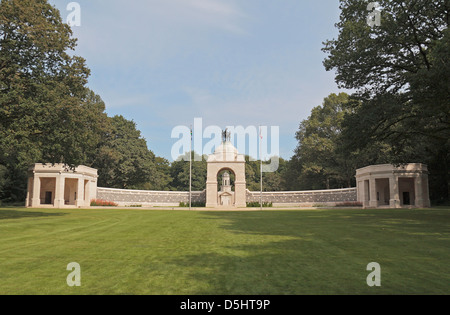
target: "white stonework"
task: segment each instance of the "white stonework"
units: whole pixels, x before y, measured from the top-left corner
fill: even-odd
[[[375,208],[380,207],[392,208],[409,207],[430,207],[427,166],[422,164],[408,164],[400,167],[389,165],[376,165],[358,169],[356,173],[357,188],[326,190],[287,192],[262,192],[262,201],[272,203],[274,207],[331,206],[346,204],[361,204],[365,207]],[[35,164],[29,171],[28,188],[26,206],[35,208],[42,207],[62,208],[67,207],[89,207],[91,199],[100,199],[115,202],[120,206],[140,205],[145,206],[177,206],[182,202],[189,203],[189,192],[149,191],[103,188],[97,187],[97,170],[82,165],[72,170],[62,164]],[[246,189],[245,168],[245,156],[239,154],[232,144],[228,141],[224,141],[208,159],[207,190],[192,192],[192,202],[205,203],[207,208],[245,208],[247,202],[260,202],[261,192],[252,192]],[[218,192],[218,176],[223,173],[221,188]],[[234,191],[231,184],[230,173],[234,174]]]
[[[412,163],[397,167],[390,164],[377,165],[367,166],[356,171],[357,191],[358,201],[362,203],[364,208],[372,208],[387,207],[391,208],[412,207],[425,208],[430,206],[428,182],[428,170],[426,165],[418,163]]]
[[[246,206],[246,189],[245,166],[245,156],[240,154],[230,141],[223,141],[213,154],[208,157],[207,164],[206,200],[206,208],[215,208],[221,206],[223,202],[227,203],[226,207],[245,208]],[[235,177],[234,190],[233,194],[224,192],[220,193],[218,191],[218,183],[217,176],[224,170],[233,173]],[[224,196],[223,200],[220,196]]]
[[[81,166],[71,169],[65,164],[36,164],[29,169],[29,176],[26,203],[26,207],[30,207],[34,208],[41,207],[52,207],[56,208],[71,207],[90,207],[90,200],[96,198],[97,190],[97,170],[85,166]]]
[[[347,188],[343,189],[316,190],[308,191],[296,191],[274,192],[262,192],[262,203],[272,203],[274,207],[295,207],[318,206],[328,206],[332,207],[342,205],[346,203],[350,205],[358,206],[357,199],[357,192],[356,188]],[[252,192],[247,189],[247,202],[260,202],[261,194],[260,192]]]
[[[97,199],[99,199],[114,202],[121,206],[125,206],[138,205],[146,207],[156,207],[161,206],[174,207],[178,207],[181,202],[185,203],[189,203],[189,192],[158,191],[132,190],[107,188],[97,187]],[[192,202],[199,203],[205,202],[205,191],[192,191]]]

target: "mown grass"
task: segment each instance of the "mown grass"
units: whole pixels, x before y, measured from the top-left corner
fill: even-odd
[[[79,210],[73,209],[53,210],[14,208],[0,209],[0,294],[192,294],[196,295],[239,294],[450,294],[450,209],[444,207],[424,210],[365,210],[343,209],[292,211],[215,212],[209,211],[163,211],[108,209]],[[365,269],[370,262],[378,262],[381,266],[381,287],[368,288],[366,278],[370,272]],[[81,265],[81,287],[69,287],[65,281],[69,273],[66,268],[72,261]]]

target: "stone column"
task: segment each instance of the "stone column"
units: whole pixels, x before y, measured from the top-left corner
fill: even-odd
[[[362,203],[364,201],[363,196],[363,185],[361,181],[357,181],[357,202],[361,202]]]
[[[33,183],[32,194],[32,200],[31,207],[39,207],[40,205],[40,191],[41,185],[39,175],[38,177],[36,173],[34,173]]]
[[[57,208],[61,208],[65,205],[64,194],[65,182],[65,178],[61,173],[56,176],[55,199],[54,200],[54,207]]]
[[[415,199],[414,206],[417,207],[423,208],[424,207],[423,188],[422,176],[420,174],[414,178]]]
[[[30,200],[31,196],[31,191],[30,191],[32,187],[33,183],[33,179],[32,178],[28,178],[27,185],[27,193],[26,198],[25,207],[29,207],[30,206],[31,198]]]
[[[429,188],[428,173],[427,175],[426,173],[422,175],[422,184],[424,188],[424,193],[423,197],[424,203],[424,207],[429,208],[427,207],[431,207],[431,204],[429,194]]]
[[[362,196],[363,207],[365,208],[369,207],[369,191],[370,193],[369,184],[369,180],[364,179],[362,182],[363,183]]]
[[[239,163],[239,164],[235,166],[235,207],[244,208],[246,207],[247,203],[246,185],[245,170],[245,163]]]
[[[77,187],[77,198],[75,202],[75,206],[78,207],[82,207],[85,205],[84,196],[84,180],[81,176],[81,178],[78,178]]]
[[[235,207],[246,207],[246,183],[245,181],[241,182],[243,181],[237,182],[236,180],[235,185]]]
[[[370,197],[369,206],[372,208],[377,208],[378,206],[377,196],[376,187],[376,181],[374,178],[370,178],[369,182],[370,192]]]
[[[394,175],[393,175],[389,177],[390,197],[390,208],[400,208],[399,188],[398,185],[398,177]]]
[[[206,186],[206,207],[210,207],[214,208],[218,206],[218,191],[217,187],[218,183],[217,181],[207,181]]]
[[[87,180],[85,186],[85,194],[84,198],[85,202],[85,206],[88,207],[90,206],[90,200],[91,202],[90,193],[90,180]],[[84,180],[83,181],[84,183]]]

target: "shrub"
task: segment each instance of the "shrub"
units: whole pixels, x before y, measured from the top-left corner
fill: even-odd
[[[260,208],[261,206],[259,202],[247,202],[247,207],[251,207],[255,208],[259,207]],[[263,202],[263,205],[262,206],[267,208],[268,207],[273,207],[273,203],[271,202]]]
[[[192,202],[191,205],[193,207],[206,207],[206,203],[204,202]],[[179,207],[189,207],[189,202],[180,202]]]
[[[92,199],[90,205],[93,206],[102,206],[107,207],[105,206],[117,207],[118,205],[117,203],[110,201],[103,200],[101,199]]]
[[[363,204],[361,202],[353,201],[348,201],[350,202],[344,202],[338,203],[337,202],[336,207],[362,207]]]

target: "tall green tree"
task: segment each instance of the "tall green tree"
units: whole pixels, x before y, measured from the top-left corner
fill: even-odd
[[[152,180],[146,188],[147,189],[162,191],[169,191],[171,187],[170,185],[172,181],[170,170],[170,166],[171,167],[170,163],[167,159],[156,156],[154,164],[155,162],[156,171],[154,175],[152,176]]]
[[[340,0],[341,16],[338,25],[339,35],[337,39],[327,41],[323,50],[329,55],[324,62],[326,69],[336,71],[336,82],[342,87],[355,90],[352,112],[348,115],[343,123],[343,133],[347,150],[353,151],[366,148],[378,143],[383,143],[389,146],[386,155],[391,163],[423,162],[429,165],[431,193],[434,199],[448,199],[450,172],[450,93],[448,56],[449,50],[449,24],[450,2],[446,0],[429,1],[425,0],[380,0],[381,20],[379,26],[370,27],[366,21],[369,14],[367,1],[355,0]]]
[[[299,130],[296,134],[298,145],[295,151],[295,157],[298,161],[301,168],[299,180],[302,184],[299,188],[306,189],[312,189],[348,187],[352,187],[355,168],[354,159],[340,148],[341,125],[346,111],[346,106],[349,96],[345,93],[340,93],[339,95],[333,94],[324,99],[323,105],[314,108],[309,117],[300,124]]]
[[[190,153],[188,152],[178,158],[176,161],[172,162],[170,172],[172,180],[171,187],[173,190],[180,191],[189,191],[190,164],[189,159],[189,154],[191,154],[192,162],[192,191],[202,191],[206,189],[207,167],[207,156],[203,156],[200,161],[200,156],[193,151]]]
[[[279,162],[279,167],[275,172],[271,172],[263,173],[263,191],[282,191],[286,188],[284,176],[285,176],[287,162],[282,158],[278,156]],[[246,187],[251,191],[261,191],[261,161],[252,161],[248,155],[245,156],[246,164]],[[264,165],[268,163],[267,161],[263,161]]]
[[[24,197],[26,170],[29,165],[37,162],[66,163],[72,166],[86,162],[88,154],[95,146],[98,117],[94,117],[89,104],[90,91],[85,87],[90,72],[83,58],[69,54],[76,48],[76,41],[69,26],[63,23],[59,12],[45,0],[2,0],[0,6],[0,162],[8,171],[4,178],[8,183],[0,193],[0,199],[20,199]]]
[[[97,151],[95,159],[91,165],[98,169],[99,179],[99,186],[114,188],[129,189],[135,189],[152,188],[156,185],[155,181],[157,181],[155,161],[155,155],[148,149],[146,141],[141,135],[141,133],[136,127],[136,122],[125,119],[122,115],[117,115],[109,119],[109,129],[105,134]]]

